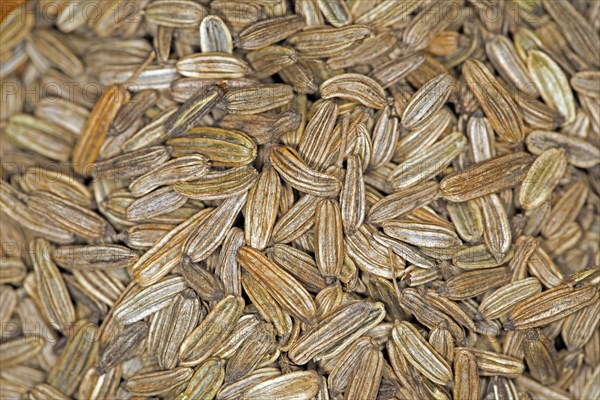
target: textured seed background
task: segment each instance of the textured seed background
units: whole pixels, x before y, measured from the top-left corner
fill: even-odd
[[[596,0],[79,0],[9,0],[0,6],[0,399],[166,399],[471,400],[546,399],[600,400],[600,2]]]

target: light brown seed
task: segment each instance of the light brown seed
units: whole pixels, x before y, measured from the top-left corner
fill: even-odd
[[[496,133],[504,140],[513,143],[520,142],[524,137],[522,117],[514,102],[506,91],[498,82],[489,69],[484,64],[477,60],[470,59],[464,63],[463,71],[467,83],[479,102]]]
[[[522,182],[533,161],[532,156],[524,152],[516,152],[491,159],[454,173],[444,178],[440,184],[441,191],[445,199],[457,202],[461,202],[501,191],[515,186]]]

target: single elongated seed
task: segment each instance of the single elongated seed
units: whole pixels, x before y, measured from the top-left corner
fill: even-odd
[[[286,84],[262,84],[230,89],[225,95],[224,99],[226,108],[229,113],[246,115],[249,114],[256,114],[278,108],[286,105],[293,99],[294,95],[292,87]]]
[[[245,208],[245,231],[244,229],[246,243],[257,249],[262,250],[266,247],[270,240],[273,229],[278,213],[281,194],[281,182],[277,171],[271,167],[264,168],[255,184],[249,191],[248,198]]]
[[[231,34],[228,27],[221,18],[215,15],[207,15],[202,21],[200,25],[200,45],[202,52],[207,53],[213,52],[228,53],[232,53],[233,45]]]
[[[245,193],[226,200],[211,212],[209,216],[204,220],[202,224],[195,226],[183,244],[182,253],[189,257],[195,262],[203,260],[211,254],[223,241],[228,230],[241,210],[246,200],[247,194]]]
[[[480,163],[461,171],[458,171],[444,178],[440,184],[441,191],[445,199],[457,202],[461,202],[501,191],[508,188],[514,187],[523,181],[530,166],[533,161],[532,156],[524,152],[516,152],[491,159]]]
[[[421,124],[433,115],[438,112],[449,97],[453,89],[454,80],[449,74],[445,73],[437,76],[424,85],[414,94],[403,113],[402,120],[403,129],[410,130]]]
[[[387,97],[385,91],[380,84],[367,76],[353,73],[348,73],[335,76],[322,83],[320,87],[321,96],[326,99],[336,98],[336,97],[358,102],[365,106],[377,109],[383,109],[387,104]]]
[[[453,380],[453,375],[450,367],[446,361],[429,345],[414,326],[407,322],[404,321],[396,323],[392,332],[392,338],[399,349],[411,365],[428,378],[434,382],[442,385]]]
[[[288,354],[291,360],[297,364],[306,364],[312,359],[323,353],[330,351],[342,340],[355,335],[357,327],[363,327],[374,305],[364,301],[352,301],[338,307],[326,315],[320,322],[305,333],[295,342],[289,350]]]
[[[32,260],[42,309],[49,321],[54,324],[60,329],[66,329],[68,325],[75,322],[75,310],[73,304],[62,275],[51,258],[51,247],[49,242],[44,239],[36,239],[30,243],[30,247],[33,252]]]
[[[116,84],[109,87],[104,93],[98,101],[90,114],[82,132],[74,146],[71,156],[74,170],[82,176],[89,176],[91,172],[91,166],[95,162],[99,155],[101,146],[107,135],[111,122],[113,121],[121,107],[128,101],[130,96],[128,91],[121,85]]]
[[[79,245],[67,245],[57,247],[52,250],[52,260],[57,263],[60,267],[68,269],[94,270],[99,269],[117,269],[131,266],[139,259],[139,255],[134,251],[126,247],[118,245],[91,245],[87,246]]]
[[[551,148],[545,151],[534,161],[521,186],[519,194],[519,201],[522,207],[526,209],[530,209],[538,207],[548,200],[555,188],[566,171],[567,163],[566,152],[562,149]]]
[[[146,396],[150,396],[165,393],[190,380],[194,372],[192,368],[181,367],[163,371],[147,372],[138,373],[128,379],[124,385],[125,390],[133,395]]]
[[[209,53],[205,52],[188,55],[179,59],[176,65],[178,74],[188,77],[207,79],[233,79],[243,77],[249,73],[251,69],[247,63],[237,57],[227,53]]]
[[[180,276],[173,276],[162,280],[139,291],[130,297],[115,305],[113,314],[115,319],[125,324],[130,324],[139,321],[169,305],[171,299],[179,293],[187,288],[184,279]]]
[[[324,199],[318,203],[315,213],[315,258],[317,266],[321,272],[326,277],[336,277],[340,274],[343,264],[344,253],[343,250],[343,231],[341,210],[337,202],[329,199]]]
[[[504,140],[512,143],[516,143],[522,141],[524,137],[522,116],[510,96],[506,91],[498,82],[489,69],[481,62],[477,60],[471,59],[466,61],[463,67],[463,72],[466,78],[466,82],[478,100],[496,133]]]
[[[303,28],[304,22],[297,15],[288,16],[263,20],[256,23],[250,26],[241,32],[234,42],[235,46],[247,50],[253,50],[262,48],[280,41],[292,35]]]
[[[102,375],[126,360],[135,356],[135,352],[146,337],[148,333],[149,328],[147,323],[143,321],[139,321],[125,328],[125,330],[111,340],[107,346],[102,351],[96,364],[96,369],[98,374]]]
[[[580,168],[590,168],[600,163],[600,148],[585,140],[576,137],[568,136],[553,132],[537,130],[529,133],[526,139],[526,144],[529,151],[534,154],[540,155],[545,151],[551,148],[555,147],[563,149],[568,162],[573,165]]]
[[[454,397],[458,399],[473,400],[478,399],[479,387],[479,376],[476,358],[470,351],[466,350],[456,352],[454,364]]]
[[[298,190],[316,196],[322,196],[324,197],[336,195],[341,188],[341,182],[336,176],[326,173],[316,171],[312,169],[303,161],[295,150],[287,146],[278,146],[271,147],[270,159],[274,167],[285,181]]]
[[[190,0],[157,0],[149,4],[145,10],[145,17],[150,21],[158,25],[176,28],[194,28],[198,27],[202,20],[207,14],[207,10],[200,4]]]
[[[252,166],[244,166],[225,170],[220,170],[208,173],[196,180],[187,182],[178,182],[173,185],[173,189],[178,193],[188,198],[198,200],[210,200],[225,199],[240,195],[248,191],[255,183],[258,177],[257,171]]]
[[[512,330],[522,330],[534,328],[545,325],[565,317],[591,304],[598,299],[598,293],[597,288],[590,286],[578,287],[572,284],[567,283],[542,292],[534,296],[527,301],[517,306],[509,313],[504,325],[505,329]]]
[[[419,156],[413,157],[397,166],[392,172],[388,179],[395,190],[407,188],[421,182],[432,178],[441,172],[445,168],[461,153],[466,145],[466,138],[458,132],[454,132],[428,148],[428,151]]]
[[[198,212],[160,238],[131,268],[131,272],[134,279],[142,286],[148,286],[154,284],[178,265],[181,260],[183,245],[193,230],[206,221],[212,209],[205,209]]]
[[[497,289],[482,300],[479,307],[479,312],[484,319],[493,319],[505,314],[518,304],[541,292],[542,286],[537,278],[532,277],[510,283]]]
[[[558,373],[557,366],[558,356],[553,343],[538,329],[526,332],[523,343],[523,350],[528,368],[532,376],[542,384],[549,385],[556,382]]]
[[[97,356],[99,346],[99,342],[97,338],[97,327],[84,321],[79,321],[75,326],[73,334],[69,339],[66,347],[49,372],[46,382],[59,390],[67,396],[71,396],[76,390],[84,375],[93,364]]]
[[[259,400],[267,398],[275,398],[285,400],[290,400],[294,399],[303,400],[308,400],[314,397],[319,391],[319,378],[316,372],[312,371],[297,371],[281,375],[277,377],[273,377],[255,385],[242,395],[241,400]]]
[[[240,297],[228,295],[217,304],[200,324],[185,339],[181,345],[179,353],[179,358],[182,365],[193,366],[199,364],[211,356],[225,340],[234,328],[237,321],[242,314],[244,304],[244,300]]]
[[[242,266],[267,287],[276,300],[280,303],[285,310],[309,324],[314,323],[316,312],[316,308],[313,299],[300,283],[263,254],[257,250],[243,245],[238,251],[238,260]]]
[[[212,85],[205,89],[199,91],[191,97],[174,113],[168,118],[164,124],[166,129],[165,137],[172,137],[177,136],[184,132],[189,128],[193,126],[215,107],[219,103],[221,102],[225,94],[223,88],[218,85]]]
[[[537,50],[533,50],[529,53],[528,64],[529,72],[537,86],[541,96],[548,105],[560,113],[564,118],[564,123],[571,123],[575,118],[575,104],[573,94],[568,80],[566,76],[559,66],[545,53]]]

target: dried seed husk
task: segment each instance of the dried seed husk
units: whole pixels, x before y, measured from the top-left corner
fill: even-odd
[[[226,199],[241,195],[249,191],[258,179],[258,173],[252,166],[241,166],[228,169],[209,172],[199,179],[187,182],[180,182],[176,183],[172,186],[175,191],[188,198],[198,200],[213,200]]]
[[[174,297],[170,305],[160,312],[165,313],[167,317],[162,328],[166,330],[163,335],[166,340],[162,341],[158,344],[158,363],[161,368],[166,369],[175,368],[179,360],[178,359],[179,348],[184,340],[197,325],[199,320],[202,320],[205,314],[201,302],[192,289],[186,289]]]
[[[136,178],[147,173],[154,167],[163,163],[169,159],[172,149],[166,146],[152,146],[122,154],[96,162],[91,167],[91,175],[97,179],[102,179],[127,180]]]
[[[28,361],[30,359],[35,357],[41,352],[45,342],[43,338],[33,335],[25,336],[5,342],[0,345],[1,354],[0,359],[4,368],[12,367]]]
[[[600,67],[600,62],[591,55],[598,54],[600,47],[597,36],[594,30],[583,16],[569,3],[565,1],[558,1],[556,2],[544,0],[543,3],[545,9],[562,28],[562,32],[565,36],[572,48],[578,55],[592,64],[596,68]]]
[[[589,194],[589,186],[582,180],[578,180],[570,186],[554,204],[548,214],[541,229],[542,233],[545,237],[549,238],[558,233],[566,226],[573,222],[583,206]]]
[[[431,179],[437,175],[449,165],[463,150],[466,145],[466,138],[458,132],[453,132],[438,142],[427,148],[427,152],[423,152],[422,155],[410,158],[404,162],[400,163],[392,172],[388,178],[394,190],[402,190],[426,180]]]
[[[68,343],[60,356],[50,370],[46,382],[54,387],[67,396],[71,396],[76,390],[80,382],[89,368],[93,365],[97,356],[99,345],[97,338],[98,328],[84,321],[79,321],[75,326],[73,334],[69,338]]]
[[[411,130],[422,124],[439,111],[447,100],[454,89],[454,79],[449,74],[445,73],[435,77],[423,85],[419,89],[412,97],[405,109],[402,118],[402,127],[406,130]]]
[[[12,144],[20,148],[31,151],[53,160],[64,162],[68,160],[75,141],[77,139],[75,135],[66,129],[54,123],[26,114],[14,114],[9,120],[5,128],[6,136]]]
[[[252,139],[242,132],[217,128],[199,127],[189,129],[184,136],[172,139],[167,142],[173,149],[173,157],[179,157],[196,154],[200,154],[206,157],[210,162],[212,166],[223,167],[230,167],[243,166],[252,162],[256,156],[256,146]]]
[[[166,131],[164,137],[168,138],[178,136],[195,125],[217,105],[223,100],[225,93],[224,89],[218,83],[199,90],[188,99],[187,99],[183,105],[167,118],[164,124]]]
[[[393,252],[388,247],[375,240],[373,233],[374,229],[363,224],[353,235],[345,236],[345,249],[347,254],[357,267],[370,274],[388,279],[392,279],[399,276],[403,273],[402,269],[405,264],[403,259]]]
[[[360,358],[357,367],[354,371],[344,395],[345,399],[350,399],[359,398],[367,400],[376,400],[381,382],[382,377],[384,360],[383,355],[375,345],[374,341],[371,338],[372,346],[365,351]]]
[[[276,349],[275,330],[270,323],[261,323],[256,326],[251,335],[242,342],[228,361],[225,372],[225,380],[229,382],[238,380],[242,377],[253,371],[261,361]]]
[[[518,378],[524,371],[525,367],[522,362],[515,358],[498,353],[474,348],[457,347],[456,352],[465,351],[471,352],[475,356],[480,376],[502,376],[510,378]]]
[[[223,383],[224,377],[223,361],[217,358],[210,358],[200,365],[197,369],[187,385],[187,387],[182,395],[185,398],[211,399],[215,397],[220,388]]]
[[[229,113],[246,115],[249,114],[257,114],[281,107],[291,102],[294,96],[293,90],[290,85],[272,83],[274,84],[263,84],[253,85],[237,88],[230,88],[224,96],[224,106]]]
[[[330,199],[323,199],[317,205],[315,213],[315,256],[316,264],[325,279],[331,279],[338,276],[341,271],[343,263],[344,253],[342,217],[341,210],[337,202]]]
[[[437,198],[439,194],[439,185],[434,181],[425,181],[396,192],[381,199],[371,207],[368,213],[368,221],[374,224],[381,224],[386,221],[405,215],[414,210],[429,204]]]
[[[220,278],[224,285],[225,294],[241,295],[241,269],[237,261],[237,249],[242,246],[244,242],[243,231],[237,227],[233,227],[227,233],[221,247],[218,266],[215,271]]]
[[[187,198],[174,190],[169,185],[155,190],[135,200],[127,207],[126,214],[127,220],[137,222],[149,221],[154,217],[177,210],[187,202]]]
[[[436,224],[432,224],[401,220],[391,220],[383,223],[382,226],[385,234],[391,237],[418,247],[450,247],[462,244],[456,233],[450,228]]]
[[[139,259],[139,255],[132,250],[124,246],[116,245],[66,245],[57,247],[52,250],[52,260],[63,268],[85,270],[114,269],[130,267]]]
[[[447,210],[459,236],[464,240],[471,243],[476,242],[480,239],[483,233],[483,217],[480,210],[475,201],[470,200],[465,202],[448,202],[446,205]]]
[[[71,153],[71,158],[74,170],[81,175],[87,177],[92,173],[91,167],[96,161],[99,155],[101,146],[106,138],[111,123],[114,119],[120,109],[130,98],[129,92],[121,85],[116,84],[109,87],[98,100],[90,114],[83,129],[76,142]]]
[[[225,292],[224,285],[218,277],[208,271],[200,265],[192,263],[188,256],[183,256],[181,263],[181,271],[188,285],[203,299],[207,301],[217,301],[224,297]]]
[[[307,28],[289,37],[288,42],[303,56],[307,58],[322,58],[335,56],[350,48],[373,33],[373,29],[366,25],[355,24],[349,26],[336,28],[324,26],[312,27]]]
[[[588,306],[566,317],[562,326],[562,337],[568,349],[574,351],[582,348],[591,341],[593,336],[597,331],[598,325],[600,322],[600,316],[598,311],[600,307],[600,300],[598,300]]]
[[[273,75],[286,68],[296,63],[297,59],[296,51],[290,47],[273,45],[249,52],[246,56],[254,72],[254,76],[259,79],[263,79]]]
[[[251,70],[250,66],[243,60],[235,56],[228,53],[210,53],[205,52],[187,55],[179,59],[176,64],[177,72],[181,75],[185,77],[207,79],[232,79],[241,78],[249,74]]]
[[[275,299],[270,293],[267,287],[263,284],[251,274],[244,270],[241,279],[243,289],[257,309],[259,315],[266,321],[272,323],[279,337],[279,343],[282,348],[287,349],[291,341],[293,341],[299,332],[294,332],[294,322],[291,317]],[[239,341],[230,346],[233,350],[239,346]],[[227,343],[222,347],[227,348]]]
[[[482,213],[484,228],[484,242],[488,250],[498,262],[501,262],[510,248],[512,241],[512,235],[510,221],[500,197],[494,194],[491,194],[478,199]]]
[[[70,296],[65,284],[63,277],[58,268],[51,258],[51,253],[52,249],[49,242],[44,239],[36,239],[29,244],[29,248],[33,253],[32,261],[42,310],[46,316],[47,320],[61,330],[66,329],[69,325],[74,323],[76,316],[74,307]]]

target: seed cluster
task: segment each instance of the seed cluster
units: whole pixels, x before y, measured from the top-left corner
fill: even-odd
[[[62,399],[431,400],[600,400],[600,1],[582,0],[28,0],[13,10],[3,9],[0,31],[0,214],[0,399]]]

